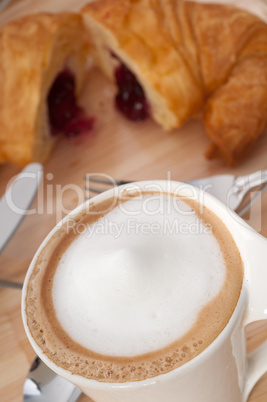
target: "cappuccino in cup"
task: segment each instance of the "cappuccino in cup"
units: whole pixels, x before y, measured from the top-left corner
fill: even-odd
[[[244,271],[239,251],[230,233],[222,221],[212,212],[198,201],[171,193],[158,191],[125,191],[117,196],[86,205],[78,215],[70,216],[54,233],[39,253],[27,284],[25,306],[28,327],[32,337],[49,359],[59,366],[74,374],[102,382],[117,383],[140,381],[166,373],[192,360],[207,348],[218,337],[229,321],[238,302],[242,287]]]

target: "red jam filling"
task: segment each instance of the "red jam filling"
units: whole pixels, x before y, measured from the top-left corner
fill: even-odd
[[[48,107],[51,130],[52,135],[56,135],[57,133],[62,132],[69,138],[85,133],[92,130],[94,123],[94,119],[86,117],[81,107],[77,105],[75,94],[75,80],[73,75],[69,70],[64,70],[56,78],[48,94]]]
[[[115,71],[115,77],[118,89],[118,92],[116,96],[115,101],[117,109],[125,115],[129,119],[135,121],[140,121],[146,119],[149,115],[149,106],[147,101],[143,90],[141,86],[138,82],[134,74],[122,63]]]

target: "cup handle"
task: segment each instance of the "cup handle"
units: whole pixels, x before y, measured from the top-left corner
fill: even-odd
[[[249,263],[245,273],[245,281],[246,281],[249,293],[249,297],[247,313],[244,320],[244,325],[260,320],[267,319],[267,240],[256,232],[251,233],[249,229],[247,233],[246,252],[247,256],[244,256]],[[267,340],[260,346],[247,356],[247,375],[246,384],[244,392],[244,400],[246,402],[252,389],[258,381],[267,371]]]
[[[256,232],[248,230],[245,243],[244,241],[245,249],[243,255],[247,265],[245,268],[245,282],[248,290],[249,296],[247,312],[244,319],[244,325],[257,321],[267,319],[267,239],[266,239]]]
[[[262,376],[266,373],[267,369],[267,340],[254,351],[247,356],[248,360],[247,375],[246,384],[244,392],[244,401],[247,401],[249,395],[253,388]]]

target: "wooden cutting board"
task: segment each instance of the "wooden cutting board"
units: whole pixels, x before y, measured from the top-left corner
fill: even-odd
[[[84,182],[83,177],[87,174],[99,173],[121,179],[137,180],[152,179],[171,179],[185,181],[221,173],[228,173],[236,175],[244,175],[254,171],[267,168],[267,133],[260,138],[250,155],[243,164],[233,169],[227,168],[221,160],[207,161],[203,155],[210,142],[205,136],[201,119],[191,120],[180,129],[170,133],[165,132],[151,120],[140,123],[133,123],[126,120],[114,110],[113,97],[116,90],[96,69],[89,72],[86,85],[81,96],[81,103],[89,114],[96,117],[96,126],[91,134],[71,141],[64,138],[60,138],[50,158],[44,165],[44,179],[37,196],[31,208],[31,214],[25,218],[22,224],[0,257],[0,279],[22,283],[29,264],[40,243],[56,223],[68,212],[85,200]],[[0,288],[0,402],[22,402],[23,384],[31,363],[35,355],[27,339],[23,329],[20,314],[20,290]],[[87,1],[69,0],[18,0],[12,2],[0,15],[0,25],[17,16],[42,11],[77,10]],[[262,235],[267,237],[267,192],[245,217],[246,222]],[[248,348],[249,352],[267,338],[267,322],[251,324],[247,330]],[[10,179],[20,171],[17,167],[3,164],[0,168],[0,196],[3,195]],[[267,402],[267,375],[253,389],[249,402]],[[83,397],[84,402],[90,399]]]

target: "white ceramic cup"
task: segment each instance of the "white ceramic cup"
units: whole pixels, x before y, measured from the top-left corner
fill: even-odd
[[[165,192],[178,194],[197,200],[213,211],[224,223],[232,235],[239,249],[245,270],[242,291],[233,315],[227,325],[217,338],[202,352],[196,357],[187,363],[167,373],[142,381],[119,383],[105,383],[92,380],[76,375],[54,364],[43,352],[32,337],[28,327],[25,311],[25,297],[29,278],[39,253],[43,249],[50,238],[66,220],[71,219],[82,211],[90,201],[78,207],[58,224],[42,243],[31,264],[25,279],[22,295],[22,313],[23,321],[27,335],[35,351],[48,367],[58,374],[76,385],[87,395],[97,402],[160,402],[164,401],[173,402],[245,402],[248,398],[250,392],[258,380],[267,370],[267,341],[250,355],[246,354],[244,326],[251,322],[267,318],[267,240],[256,232],[224,204],[202,190],[186,184],[172,181],[148,181],[129,184],[116,189],[116,194],[126,189],[130,190],[137,188],[143,191],[150,191],[160,189]],[[113,196],[115,190],[112,189],[93,198],[95,204]]]

